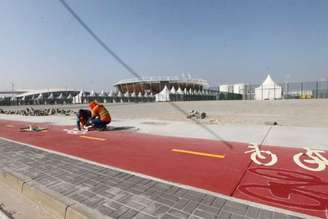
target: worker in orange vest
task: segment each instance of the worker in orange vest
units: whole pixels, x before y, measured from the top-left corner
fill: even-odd
[[[93,127],[99,130],[105,130],[107,126],[111,121],[111,117],[108,111],[103,105],[96,102],[97,101],[93,101],[89,103],[89,107],[91,111],[91,120],[90,120],[92,127]]]

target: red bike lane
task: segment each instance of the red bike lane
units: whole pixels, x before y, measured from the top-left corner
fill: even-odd
[[[63,129],[72,127],[53,126],[45,124],[40,125],[49,129],[44,132],[29,133],[19,131],[19,127],[24,127],[24,123],[16,122],[0,121],[0,137],[6,138],[100,163],[140,173],[165,180],[192,186],[227,195],[247,200],[287,209],[323,218],[327,218],[328,194],[328,167],[324,160],[328,157],[328,153],[320,153],[321,158],[314,155],[314,161],[309,156],[300,154],[306,152],[305,149],[284,147],[264,146],[257,150],[246,147],[249,145],[243,143],[184,138],[169,137],[149,135],[126,131],[89,132],[85,134],[69,134]],[[262,159],[257,153],[264,155]],[[295,160],[300,160],[300,162],[293,161],[296,154]]]
[[[317,156],[315,149],[308,152],[311,156],[306,154],[307,150],[300,148],[283,148],[271,146],[265,146],[260,148],[263,151],[269,151],[277,156],[277,162],[271,166],[259,165],[254,162],[249,167],[233,195],[235,197],[274,206],[323,218],[328,218],[328,162],[327,164],[328,155],[327,151],[320,152]],[[268,163],[268,156],[266,160],[257,159],[264,163]]]

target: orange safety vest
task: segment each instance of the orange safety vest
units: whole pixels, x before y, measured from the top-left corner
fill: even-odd
[[[99,119],[104,122],[109,122],[107,123],[111,122],[111,117],[109,113],[106,108],[102,105],[99,105],[95,106],[92,110],[92,116],[93,118],[99,116]]]

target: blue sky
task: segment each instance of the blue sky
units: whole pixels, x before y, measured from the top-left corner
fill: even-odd
[[[212,86],[224,83],[258,83],[264,79],[268,71],[272,76],[276,81],[286,81],[319,80],[328,77],[328,1],[324,0],[229,0],[225,1],[187,0],[65,0],[79,15],[117,54],[142,76],[170,75],[175,76],[183,73],[208,80]],[[57,0],[0,0],[0,90],[10,89],[10,80],[14,82],[16,88],[33,88],[66,87],[102,90],[110,90],[114,81],[133,77],[96,43]]]

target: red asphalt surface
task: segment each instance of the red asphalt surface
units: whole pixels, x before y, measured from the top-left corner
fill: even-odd
[[[9,139],[78,157],[92,161],[140,173],[165,180],[195,187],[222,194],[303,213],[328,219],[328,167],[321,171],[313,172],[300,167],[292,160],[295,154],[306,151],[301,148],[276,147],[272,146],[261,146],[261,150],[268,150],[277,155],[278,160],[275,165],[268,167],[254,163],[250,158],[250,153],[244,154],[250,150],[247,143],[228,142],[188,138],[168,137],[143,134],[127,131],[119,131],[89,132],[84,135],[92,138],[84,138],[79,135],[68,134],[64,129],[73,127],[56,126],[44,124],[38,126],[47,127],[49,131],[32,133],[20,132],[20,128],[26,126],[26,123],[0,120],[0,136]],[[219,155],[224,155],[224,158],[219,158],[200,155],[182,153],[171,151],[175,149]],[[328,160],[328,152],[321,154]],[[310,164],[314,168],[318,164]]]

